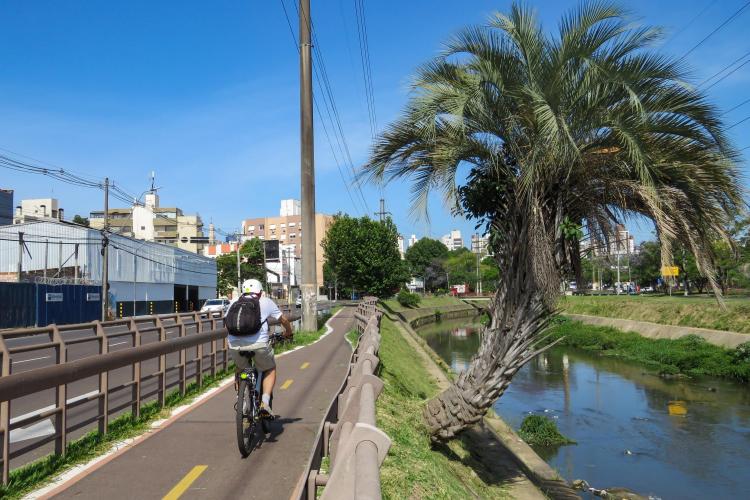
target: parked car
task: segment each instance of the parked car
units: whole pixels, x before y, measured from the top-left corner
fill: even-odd
[[[649,285],[650,286],[645,286],[641,288],[641,292],[646,293],[650,293],[654,292],[654,287]]]
[[[200,312],[205,313],[225,313],[229,306],[230,302],[228,299],[208,299],[203,305]]]

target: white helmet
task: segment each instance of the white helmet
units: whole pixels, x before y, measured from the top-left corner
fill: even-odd
[[[243,282],[242,287],[242,294],[249,294],[251,293],[255,294],[260,294],[262,291],[262,285],[260,281],[256,279],[248,279]]]

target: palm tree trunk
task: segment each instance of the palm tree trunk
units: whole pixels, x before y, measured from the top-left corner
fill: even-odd
[[[549,324],[552,311],[545,299],[544,293],[535,281],[528,240],[525,226],[515,241],[505,243],[509,259],[501,264],[502,274],[500,286],[490,304],[491,323],[483,330],[481,343],[469,366],[449,388],[429,401],[423,412],[428,429],[433,440],[443,441],[453,438],[457,433],[479,421],[487,411],[504,392],[519,369],[529,360],[549,346],[536,349],[540,334]]]

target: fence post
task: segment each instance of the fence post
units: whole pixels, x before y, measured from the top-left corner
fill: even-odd
[[[132,374],[134,384],[132,391],[133,405],[132,412],[135,419],[139,419],[141,407],[140,401],[141,397],[141,363],[139,362],[133,363]],[[141,344],[140,333],[136,322],[132,317],[130,320],[130,328],[133,333],[133,346],[138,348]]]
[[[108,371],[104,371],[99,374],[99,402],[98,409],[100,417],[99,422],[99,432],[105,435],[108,431],[108,415],[109,411],[108,398],[109,393],[108,388]],[[99,354],[104,354],[108,353],[108,340],[102,324],[100,320],[95,320],[94,323],[96,331],[96,335],[100,343]]]
[[[166,390],[166,355],[159,355],[159,375],[158,379],[159,387],[158,400],[161,407],[165,406]],[[159,329],[159,341],[162,342],[166,340],[166,331],[161,318],[157,316],[155,319],[155,324]]]
[[[57,436],[55,440],[55,453],[62,456],[66,455],[67,441],[67,388],[66,384],[60,384],[57,388],[55,400],[55,404],[60,410],[56,415],[55,420],[55,424]],[[66,347],[56,324],[52,324],[50,327],[52,331],[52,341],[57,343],[57,364],[65,364],[67,356]]]
[[[203,378],[203,344],[198,344],[196,350],[196,382],[199,388],[202,386]],[[197,334],[202,332],[202,325],[199,314],[197,312],[193,312],[193,317],[196,323]]]
[[[181,396],[184,396],[186,387],[186,356],[185,349],[180,349],[179,354],[179,363],[178,367],[179,381],[179,392]],[[186,335],[185,326],[178,312],[175,317],[179,332],[180,339]]]
[[[9,453],[10,431],[10,401],[2,401],[0,404],[0,433],[2,433],[2,460],[3,464],[2,469],[2,484],[7,484],[9,478],[10,460]],[[10,374],[10,356],[4,340],[0,335],[0,352],[2,356],[2,365],[0,374],[4,377]]]

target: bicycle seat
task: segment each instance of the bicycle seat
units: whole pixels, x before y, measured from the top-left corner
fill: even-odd
[[[255,352],[253,351],[239,351],[240,356],[245,357],[249,359],[251,359],[255,356]]]

